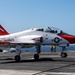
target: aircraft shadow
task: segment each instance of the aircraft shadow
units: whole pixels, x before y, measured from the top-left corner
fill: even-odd
[[[50,61],[59,62],[75,62],[75,60],[70,60],[72,59],[68,60],[70,59],[66,60],[67,59],[59,59],[47,58],[39,58],[38,60],[32,59],[20,60],[22,61],[17,62],[13,59],[11,58],[8,58],[4,59],[0,59],[1,60],[8,60],[0,63],[0,64],[13,63],[19,63],[32,62],[40,62],[44,61],[48,61],[52,62]]]
[[[3,58],[1,59],[0,60],[13,60],[13,58]]]
[[[1,64],[12,63],[19,63],[32,62],[36,62],[49,61],[55,61],[51,58],[41,58],[37,60],[33,59],[22,60],[18,62],[17,62],[13,59],[4,59],[7,60],[14,60],[12,61],[1,62]]]
[[[70,60],[72,59],[68,60],[55,60],[53,61],[60,62],[75,62],[75,60]]]

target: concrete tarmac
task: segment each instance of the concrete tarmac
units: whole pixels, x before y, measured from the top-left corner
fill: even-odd
[[[48,53],[50,52],[46,53],[42,53],[41,52],[40,57],[37,61],[33,59],[33,57],[35,53],[29,52],[25,52],[27,53],[22,53],[21,56],[21,61],[19,62],[15,62],[14,58],[15,54],[16,53],[0,53],[0,75],[75,75],[75,52],[70,52],[68,53],[68,57],[66,58],[62,58],[60,57],[60,53],[56,52],[58,53]]]

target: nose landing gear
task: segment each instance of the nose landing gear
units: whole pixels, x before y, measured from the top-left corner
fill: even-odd
[[[67,53],[65,52],[61,52],[61,54],[60,54],[62,58],[66,58],[67,57]]]
[[[64,45],[62,48],[62,51],[60,55],[62,58],[66,58],[67,57],[67,53],[63,51],[67,50],[66,49],[66,47]]]

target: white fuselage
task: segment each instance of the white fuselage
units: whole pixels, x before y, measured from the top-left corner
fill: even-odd
[[[40,44],[40,45],[52,45],[53,44],[53,45],[56,44],[56,45],[59,45],[59,44],[66,44],[69,43],[68,41],[58,36],[57,34],[53,34],[49,32],[44,32],[44,31],[36,31],[35,29],[24,30],[26,31],[18,32],[18,33],[13,33],[14,34],[4,35],[4,36],[0,36],[0,42],[9,42],[11,45],[13,43],[15,44],[15,43],[18,44],[19,43],[21,44],[22,43],[22,44],[29,44],[30,45],[30,44],[33,44],[36,45],[36,44]],[[61,40],[58,43],[54,42],[54,39],[57,37]],[[41,42],[37,40],[40,40],[40,37],[43,37],[43,41]],[[35,39],[35,40],[32,40],[32,39]],[[36,38],[36,39],[35,38]]]

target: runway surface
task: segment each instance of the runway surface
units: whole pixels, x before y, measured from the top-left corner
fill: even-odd
[[[74,56],[75,52],[69,53],[68,57],[66,58],[62,58],[60,57],[60,53],[42,53],[41,52],[40,57],[36,62],[33,58],[34,53],[30,52],[29,53],[25,52],[27,53],[22,53],[21,56],[21,61],[19,62],[15,62],[14,59],[15,54],[13,53],[0,53],[0,75],[75,75],[75,54]]]

